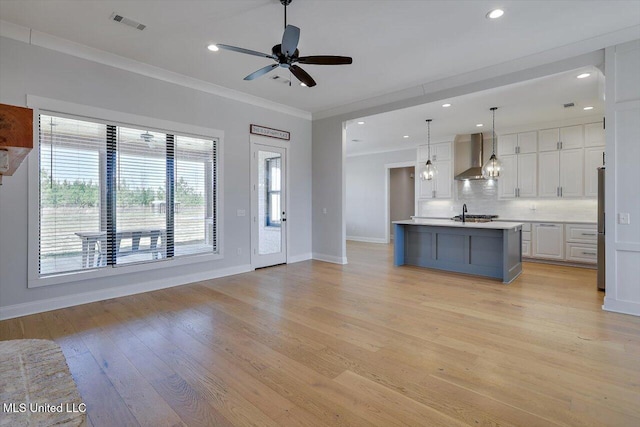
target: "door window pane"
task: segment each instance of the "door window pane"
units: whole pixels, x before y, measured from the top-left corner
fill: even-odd
[[[281,179],[280,175],[281,155],[278,153],[258,150],[258,187],[258,253],[262,255],[282,252],[282,233],[280,225],[281,217],[280,194]]]

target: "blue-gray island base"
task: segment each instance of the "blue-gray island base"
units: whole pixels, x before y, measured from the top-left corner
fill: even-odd
[[[522,273],[522,224],[501,222],[475,223],[458,223],[448,220],[408,220],[394,222],[395,232],[394,239],[394,264],[399,267],[404,264],[502,279],[503,283],[510,283]]]

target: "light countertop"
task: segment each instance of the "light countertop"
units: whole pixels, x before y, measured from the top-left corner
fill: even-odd
[[[597,221],[581,220],[554,219],[544,218],[526,219],[505,217],[499,217],[499,221],[513,222],[532,223],[546,223],[579,224],[597,224]],[[411,218],[420,219],[437,219],[448,220],[451,218],[443,217],[425,217],[415,216]]]
[[[408,225],[417,225],[438,226],[443,227],[466,228],[491,229],[512,229],[523,225],[522,223],[514,222],[497,221],[485,222],[460,222],[447,219],[434,219],[416,218],[411,220],[396,221],[392,222],[395,224]]]

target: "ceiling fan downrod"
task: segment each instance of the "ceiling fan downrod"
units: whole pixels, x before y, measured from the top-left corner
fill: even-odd
[[[286,30],[287,22],[287,7],[291,2],[293,0],[280,0],[281,3],[284,7],[284,27]]]

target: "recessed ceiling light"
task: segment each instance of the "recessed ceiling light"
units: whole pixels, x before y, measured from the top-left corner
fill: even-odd
[[[477,124],[476,123],[476,127],[483,127],[483,124],[481,123]]]
[[[219,50],[218,46],[215,44],[211,44],[207,46],[207,49],[211,51],[215,52]]]
[[[357,123],[358,125],[362,125],[366,123],[363,121],[358,121]]]
[[[592,110],[595,108],[592,106],[587,106],[582,109],[584,110]]]
[[[487,13],[486,17],[490,19],[495,19],[499,18],[504,15],[504,10],[500,9],[494,9]]]
[[[410,135],[404,135],[403,138],[405,138],[405,139],[410,137],[408,136]]]
[[[300,82],[300,86],[307,87],[307,86],[304,82]]]
[[[443,104],[442,103],[442,107],[447,108],[451,106],[453,104],[447,103]]]
[[[582,73],[577,76],[578,79],[581,79],[589,77],[592,74],[588,73]]]

